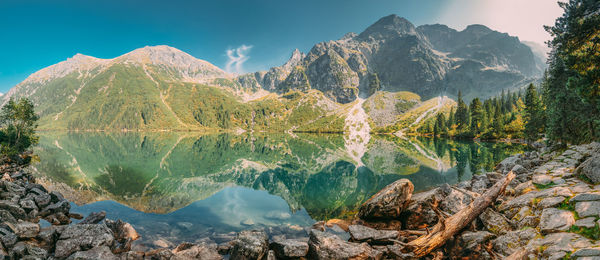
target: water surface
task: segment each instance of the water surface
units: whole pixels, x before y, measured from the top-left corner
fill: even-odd
[[[202,135],[191,133],[98,133],[48,132],[40,134],[40,145],[35,149],[41,160],[32,166],[39,181],[50,189],[60,191],[74,203],[72,211],[86,215],[94,211],[106,210],[111,219],[119,218],[131,223],[142,235],[141,244],[150,244],[159,238],[168,242],[194,241],[207,237],[219,242],[227,237],[227,233],[252,228],[264,228],[272,235],[303,236],[304,228],[319,220],[347,217],[355,213],[358,206],[381,188],[400,178],[411,179],[417,191],[426,190],[444,183],[454,183],[469,179],[474,174],[492,169],[497,162],[523,149],[520,144],[461,142],[442,139],[416,138],[408,139],[386,136],[375,136],[371,138],[364,153],[357,157],[356,151],[350,151],[342,135],[290,134],[222,134]]]

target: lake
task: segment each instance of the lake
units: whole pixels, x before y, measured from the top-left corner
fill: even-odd
[[[42,132],[35,152],[40,159],[31,166],[38,181],[50,190],[57,190],[74,203],[71,211],[86,215],[91,212],[105,210],[109,219],[121,219],[132,224],[142,236],[139,245],[151,245],[156,240],[176,244],[182,241],[198,242],[207,237],[217,242],[228,239],[232,232],[254,228],[265,228],[270,235],[305,236],[305,228],[320,220],[348,217],[355,213],[359,205],[388,184],[403,177],[413,181],[416,191],[423,191],[445,183],[453,184],[470,178],[474,174],[492,170],[496,163],[508,156],[523,150],[524,146],[519,144],[491,143],[424,138],[401,138],[389,136],[372,136],[361,153],[351,150],[341,134],[209,134],[168,132],[160,133],[100,133]]]

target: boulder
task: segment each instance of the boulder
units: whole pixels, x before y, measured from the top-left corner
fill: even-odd
[[[174,255],[171,251],[171,250],[164,248],[159,248],[161,249],[157,249],[150,251],[146,252],[145,255],[144,259],[161,260],[170,260],[173,256]]]
[[[391,219],[398,218],[401,212],[405,209],[409,202],[414,188],[413,184],[407,179],[400,179],[388,185],[374,195],[368,200],[360,206],[358,213],[358,217],[365,220],[374,219]]]
[[[473,250],[478,246],[483,244],[493,238],[495,235],[489,232],[485,231],[477,231],[473,232],[469,231],[466,231],[461,234],[459,238],[459,243],[461,244],[462,248],[469,250]]]
[[[506,174],[516,166],[516,165],[521,164],[521,154],[517,154],[506,158],[502,161],[496,166],[496,171],[503,174]]]
[[[308,243],[300,240],[294,239],[276,239],[271,243],[271,247],[274,251],[275,254],[278,259],[295,259],[303,257],[307,255],[309,248]]]
[[[106,217],[106,213],[105,211],[101,211],[99,212],[94,212],[90,213],[87,217],[77,224],[96,224],[102,221]]]
[[[7,211],[13,216],[18,219],[26,219],[27,215],[24,209],[21,208],[20,205],[8,200],[0,200],[0,209],[2,209]]]
[[[568,230],[575,222],[574,215],[572,212],[555,208],[547,208],[542,211],[542,214],[540,220],[540,230],[545,233],[564,231]]]
[[[216,248],[203,244],[182,243],[178,246],[172,251],[174,255],[171,259],[174,260],[196,259],[207,260],[211,260],[224,259],[218,252]]]
[[[14,233],[8,230],[1,227],[0,228],[0,243],[1,241],[3,245],[7,247],[11,247],[16,243],[18,238],[17,237]]]
[[[40,228],[39,224],[37,224],[29,222],[20,222],[16,224],[15,223],[14,228],[15,234],[20,238],[32,238],[37,236],[40,230]]]
[[[582,248],[577,250],[571,254],[571,257],[576,259],[580,259],[586,257],[593,257],[600,258],[600,248]],[[591,258],[594,259],[596,258]]]
[[[576,249],[592,247],[593,243],[588,239],[578,234],[565,232],[561,232],[557,233],[552,233],[547,235],[542,238],[535,239],[529,242],[528,245],[529,247],[536,248],[543,250],[542,255],[543,259],[563,253],[576,251]]]
[[[600,201],[600,193],[581,193],[576,195],[568,201],[570,201],[570,202],[589,201]]]
[[[507,232],[513,230],[509,223],[507,218],[503,215],[495,211],[488,207],[484,212],[480,214],[479,218],[487,230],[497,235],[505,234]]]
[[[437,223],[438,219],[431,205],[437,205],[439,209],[453,215],[470,204],[476,195],[474,193],[453,188],[446,184],[444,184],[437,188],[424,192],[414,194],[407,208],[403,213],[401,218],[406,229],[419,229],[424,225],[432,226]]]
[[[588,217],[586,218],[577,220],[574,224],[576,226],[580,227],[591,228],[595,227],[596,224],[595,219],[594,217]]]
[[[392,230],[379,230],[364,226],[360,225],[349,225],[349,231],[353,241],[366,242],[377,244],[378,243],[391,243],[391,240],[397,239],[398,235],[398,231]]]
[[[80,225],[70,225],[65,227],[60,233],[59,239],[56,243],[55,256],[58,258],[68,257],[75,252],[101,246],[112,246],[114,242],[114,236],[111,230],[105,224],[84,224]]]
[[[555,207],[562,203],[564,200],[565,202],[565,198],[563,197],[557,196],[559,197],[550,197],[544,198],[536,205],[534,206],[539,209],[543,209],[553,207]]]
[[[576,173],[584,176],[592,182],[596,184],[600,182],[600,154],[596,154],[592,156],[591,156],[577,167],[576,172]]]
[[[308,244],[309,246],[308,259],[351,259],[360,260],[369,258],[373,252],[373,249],[365,243],[354,243],[343,241],[339,237],[316,230],[311,230]]]
[[[514,252],[521,247],[525,246],[529,241],[539,235],[536,230],[532,228],[527,228],[522,230],[510,231],[505,234],[498,237],[492,241],[493,248],[498,252],[505,255],[510,255]]]
[[[518,164],[516,165],[511,169],[514,173],[518,175],[527,173],[527,169],[523,166]]]
[[[230,253],[232,259],[242,259],[240,260],[249,259],[261,259],[266,256],[269,248],[268,238],[266,233],[263,231],[250,230],[252,231],[243,231],[239,233],[236,238],[232,242],[232,247]]]
[[[600,201],[583,201],[581,202],[577,202],[575,205],[575,209],[578,214],[580,217],[599,216],[600,214]]]
[[[76,252],[67,258],[67,260],[94,260],[99,259],[114,260],[118,260],[119,258],[112,253],[109,247],[105,246],[98,246],[86,251],[80,251]]]
[[[105,219],[106,226],[110,228],[115,235],[115,237],[119,242],[123,242],[128,240],[134,241],[140,238],[140,236],[136,231],[131,224],[124,222],[120,220],[114,221],[107,219],[106,221]]]
[[[16,223],[17,221],[12,215],[11,213],[6,210],[0,210],[0,220],[2,220],[2,222],[12,223]]]
[[[61,201],[49,205],[44,208],[40,213],[41,216],[47,216],[53,214],[59,213],[68,214],[69,210],[70,210],[70,206],[69,202],[65,200],[61,200]]]
[[[572,197],[573,193],[569,189],[565,187],[554,187],[546,189],[537,191],[531,191],[505,202],[498,207],[499,210],[502,211],[509,209],[526,206],[531,206],[532,202],[537,198],[543,199],[543,198],[560,196],[563,197]]]

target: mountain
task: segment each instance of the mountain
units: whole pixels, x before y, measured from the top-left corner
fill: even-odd
[[[371,128],[356,127],[371,121],[379,128],[392,124],[411,126],[444,110],[434,109],[453,105],[450,100],[460,89],[467,100],[476,97],[486,98],[505,90],[519,88],[540,77],[545,64],[538,51],[507,34],[494,31],[482,25],[472,25],[461,31],[437,24],[416,27],[406,19],[391,15],[379,20],[359,34],[349,33],[339,40],[319,43],[305,54],[296,49],[285,64],[268,70],[240,75],[230,74],[211,64],[170,46],[147,46],[112,59],[101,59],[80,54],[34,73],[0,98],[5,102],[11,98],[26,97],[33,101],[40,116],[40,129],[101,130],[206,130],[271,131],[364,132]],[[396,100],[393,93],[419,96],[417,102]],[[371,104],[378,96],[385,96],[386,108]],[[397,121],[410,118],[408,125]],[[440,100],[447,102],[438,107]],[[444,99],[437,96],[450,96]]]
[[[455,96],[460,89],[467,100],[477,97],[485,98],[497,94],[503,89],[512,89],[522,87],[540,77],[545,67],[539,55],[534,55],[531,48],[516,37],[492,30],[482,25],[470,25],[461,32],[439,24],[416,27],[406,19],[393,15],[382,18],[359,34],[350,33],[338,40],[318,43],[305,55],[296,51],[284,66],[273,68],[266,72],[243,75],[244,79],[251,78],[254,85],[260,85],[266,90],[284,93],[290,89],[303,90],[310,88],[322,91],[326,96],[340,103],[353,102],[358,96],[367,97],[379,90],[394,91],[410,91],[427,98],[442,95]]]

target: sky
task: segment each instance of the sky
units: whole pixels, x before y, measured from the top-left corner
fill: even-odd
[[[113,0],[93,1],[41,0],[37,1],[19,0],[0,0],[0,92],[4,93],[36,71],[64,60],[79,53],[100,58],[113,58],[138,48],[150,45],[168,45],[186,52],[197,58],[206,60],[228,71],[238,73],[265,70],[283,64],[296,48],[306,53],[315,43],[338,39],[348,32],[359,33],[382,17],[393,14],[406,18],[416,25],[440,23],[462,31],[468,24],[483,24],[493,29],[516,36],[523,40],[542,43],[550,38],[541,26],[551,25],[562,12],[555,0],[319,0],[294,1],[290,0],[199,0],[195,1],[171,0]]]

